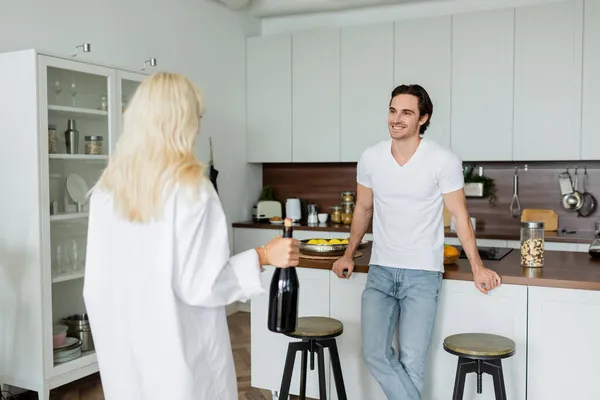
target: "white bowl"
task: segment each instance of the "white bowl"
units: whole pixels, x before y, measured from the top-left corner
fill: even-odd
[[[319,213],[318,216],[318,221],[321,223],[326,223],[328,218],[328,214],[326,213]]]

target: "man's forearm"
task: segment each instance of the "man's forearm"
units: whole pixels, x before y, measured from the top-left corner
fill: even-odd
[[[475,234],[468,213],[465,216],[458,218],[454,221],[456,228],[457,234],[464,250],[471,264],[472,270],[482,267],[483,263],[478,253]]]
[[[365,210],[358,208],[354,211],[351,227],[351,231],[348,245],[345,254],[347,256],[352,257],[365,234],[369,225],[372,214],[372,210]]]

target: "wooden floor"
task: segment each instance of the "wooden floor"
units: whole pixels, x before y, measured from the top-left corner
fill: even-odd
[[[273,400],[270,392],[250,387],[251,366],[250,347],[250,313],[242,312],[238,312],[228,317],[228,321],[234,359],[237,376],[239,396],[239,400]],[[95,374],[54,390],[51,395],[51,400],[104,400],[99,374]],[[290,400],[299,399],[291,395]],[[37,399],[36,395],[26,398]],[[20,400],[26,397],[19,397]]]

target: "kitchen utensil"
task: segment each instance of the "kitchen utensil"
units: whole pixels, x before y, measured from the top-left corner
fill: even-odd
[[[568,169],[559,175],[559,183],[561,191],[562,197],[562,202],[563,208],[567,211],[576,211],[580,209],[583,204],[583,198],[581,194],[577,190],[577,168],[575,174],[575,181],[573,185]]]
[[[67,154],[78,154],[79,148],[79,133],[76,128],[76,123],[74,119],[68,119],[68,127],[64,134],[65,136],[66,150]]]
[[[282,217],[282,206],[280,202],[272,200],[270,201],[259,200],[252,208],[252,217],[253,221],[258,222],[265,222],[273,217]],[[281,223],[283,223],[283,219],[281,218]]]
[[[521,216],[521,222],[529,222],[540,221],[544,222],[544,227],[545,231],[558,231],[558,215],[553,210],[547,209],[523,209]]]
[[[85,352],[85,351],[94,350],[95,347],[89,322],[88,315],[84,313],[85,314],[75,314],[63,319],[63,323],[68,326],[68,336],[78,338],[82,342],[82,346],[81,350]]]
[[[515,167],[514,175],[513,180],[513,196],[511,202],[509,211],[512,218],[517,218],[521,215],[521,210],[520,203],[518,197],[518,167]]]
[[[308,210],[307,224],[316,224],[318,223],[317,210],[317,205],[315,204],[308,204],[307,208]]]
[[[288,198],[286,201],[286,218],[291,218],[293,222],[297,222],[301,220],[302,216],[301,209],[301,203],[299,198]]]
[[[587,171],[587,167],[586,166],[584,172],[583,187],[582,200],[582,204],[581,208],[577,211],[579,216],[583,217],[587,217],[593,214],[596,210],[597,206],[597,202],[595,198],[592,194],[588,192],[588,185],[589,183]]]

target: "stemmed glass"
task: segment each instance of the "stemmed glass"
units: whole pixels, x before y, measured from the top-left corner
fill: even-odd
[[[72,104],[74,107],[75,105],[75,97],[76,97],[78,92],[77,92],[75,79],[73,77],[73,79],[70,86],[71,86]]]
[[[54,81],[53,88],[54,86],[54,91],[56,94],[56,104],[59,105],[59,96],[63,89],[62,88],[61,83],[58,79]]]

